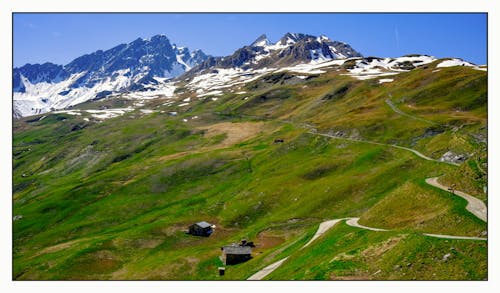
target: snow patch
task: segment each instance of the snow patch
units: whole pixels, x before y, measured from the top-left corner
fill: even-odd
[[[126,93],[122,95],[123,98],[130,99],[154,99],[164,97],[169,98],[174,97],[174,92],[176,88],[176,87],[173,82],[171,82],[167,83],[161,84],[154,88],[151,88],[151,90],[145,91],[141,91]]]
[[[63,110],[61,111],[56,111],[52,112],[55,114],[64,113],[62,114],[74,115],[78,116],[83,115],[78,111],[80,110]],[[40,118],[39,120],[41,120]]]
[[[436,60],[433,56],[419,55],[417,56],[410,56],[395,58],[394,59],[388,58],[381,59],[379,58],[374,58],[369,61],[365,59],[355,58],[347,59],[350,60],[356,60],[354,68],[348,69],[349,75],[357,79],[362,80],[372,79],[377,77],[395,75],[400,73],[409,71],[409,69],[402,69],[401,66],[409,62],[412,66],[416,67],[431,63]]]
[[[78,80],[86,74],[86,71],[73,74],[65,80],[51,83],[45,82],[35,83],[31,83],[28,79],[21,75],[21,80],[25,88],[25,92],[15,92],[13,96],[14,104],[14,108],[23,116],[28,116],[40,114],[55,110],[62,109],[82,103],[95,98],[100,95],[107,92],[118,93],[129,87],[140,79],[144,77],[144,74],[139,74],[132,78],[129,75],[130,69],[119,70],[114,71],[112,75],[97,83],[92,87],[78,86]],[[163,96],[172,97],[176,86],[172,83],[161,83],[150,91],[136,92],[123,94],[123,97],[131,99],[150,99]],[[163,80],[158,78],[157,81]]]
[[[301,64],[291,67],[285,67],[276,71],[276,72],[289,71],[297,73],[314,74],[319,74],[324,73],[327,71],[317,69],[317,67],[311,64]]]
[[[181,58],[184,57],[184,54],[177,54],[176,57],[177,62],[185,66],[185,71],[187,71],[191,69],[191,66],[190,66],[184,62],[185,61]]]
[[[466,66],[476,70],[487,71],[487,68],[483,68],[468,62],[464,61],[460,59],[454,59],[456,58],[448,60],[443,61],[436,66],[438,68],[452,67],[459,66]]]
[[[473,67],[474,65],[468,62],[458,59],[450,59],[452,60],[447,60],[443,61],[436,66],[438,68],[445,67],[464,66],[468,66]]]
[[[216,91],[211,91],[203,94],[199,94],[198,97],[201,97],[211,95],[222,95],[222,91],[218,90],[214,90]]]
[[[115,109],[95,110],[85,110],[86,112],[91,114],[91,116],[98,119],[103,120],[120,116],[124,114],[133,110],[135,110],[131,108],[113,108]]]

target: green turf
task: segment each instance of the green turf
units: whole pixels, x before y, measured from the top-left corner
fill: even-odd
[[[291,257],[268,279],[461,279],[474,280],[486,278],[486,242],[443,240],[421,236],[421,232],[474,236],[483,235],[487,225],[464,210],[464,200],[426,184],[423,179],[443,175],[442,182],[457,185],[480,199],[486,200],[484,189],[487,183],[486,120],[486,73],[466,68],[448,68],[436,75],[433,66],[399,74],[391,84],[380,84],[375,80],[359,81],[333,71],[292,84],[283,83],[288,77],[283,74],[267,76],[244,86],[245,95],[226,93],[215,101],[208,99],[194,101],[186,108],[164,105],[165,99],[149,101],[147,107],[157,109],[156,113],[145,115],[136,110],[102,122],[82,120],[90,115],[49,114],[43,119],[28,117],[14,122],[13,157],[13,213],[23,217],[13,222],[14,253],[13,278],[21,280],[98,280],[105,279],[220,280],[242,280],[282,257]],[[220,246],[247,239],[257,244],[250,261],[227,267],[225,277],[218,276]],[[362,230],[339,224],[307,249],[299,250],[312,236],[321,221],[344,217],[360,217],[363,225],[395,230],[383,233]],[[252,123],[263,122],[263,128],[244,140],[225,145],[231,134],[223,132],[210,137],[207,129],[222,122]],[[411,147],[437,160],[447,151],[468,155],[461,167],[425,160],[408,151],[391,147],[347,140],[343,137]],[[206,239],[183,233],[190,224],[202,220],[214,223],[217,227],[214,234]],[[97,101],[100,107],[126,107],[131,101],[118,99]],[[385,102],[388,97],[404,113],[433,122],[420,121],[394,112]],[[310,129],[339,136],[331,138],[309,133]],[[180,99],[193,95],[186,91],[179,91]],[[92,103],[84,103],[80,109],[92,109]],[[441,261],[448,252],[453,256]],[[273,143],[279,137],[284,143]]]

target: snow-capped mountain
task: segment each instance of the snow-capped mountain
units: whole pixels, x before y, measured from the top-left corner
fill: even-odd
[[[242,47],[229,56],[223,57],[209,57],[199,50],[193,51],[170,43],[167,37],[160,35],[147,40],[138,39],[128,44],[123,44],[106,51],[99,51],[82,56],[63,66],[50,63],[29,65],[14,69],[13,76],[14,102],[13,116],[17,118],[39,114],[55,110],[62,110],[77,115],[72,106],[88,101],[117,96],[126,99],[138,100],[137,105],[142,105],[144,100],[162,98],[168,100],[167,104],[179,103],[179,107],[187,106],[193,100],[209,97],[213,100],[227,92],[244,92],[242,87],[246,84],[269,74],[286,74],[292,83],[312,76],[329,72],[336,72],[359,80],[378,79],[379,83],[392,82],[396,75],[439,61],[435,57],[416,54],[393,58],[363,57],[348,44],[331,40],[325,36],[314,37],[310,35],[288,33],[274,44],[263,34],[249,45]],[[437,73],[440,67],[466,66],[479,70],[487,70],[485,66],[480,66],[458,59],[444,59],[434,65]],[[112,115],[108,113],[106,117],[132,109],[115,109]],[[192,95],[187,98],[179,98],[178,92],[185,96]]]
[[[209,57],[200,50],[191,51],[187,48],[171,44],[168,38],[163,35],[158,35],[148,39],[140,38],[128,44],[122,44],[105,51],[100,50],[80,57],[63,66],[50,63],[40,64],[27,64],[19,68],[13,68],[14,116],[27,116],[47,112],[53,109],[60,109],[114,93],[125,91],[140,91],[152,85],[157,85],[161,79],[166,79],[178,76],[205,61]]]
[[[223,68],[259,69],[269,67],[280,67],[312,62],[322,62],[330,60],[343,59],[362,56],[359,52],[355,51],[351,46],[345,43],[331,40],[325,36],[316,37],[311,35],[296,33],[288,33],[275,43],[271,43],[265,34],[256,39],[254,42],[237,50],[232,55],[224,57],[210,57],[192,70],[188,74],[192,75],[200,72],[204,72],[214,67]]]

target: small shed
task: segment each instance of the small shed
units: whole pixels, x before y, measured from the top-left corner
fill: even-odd
[[[188,233],[192,235],[209,237],[213,232],[215,227],[216,226],[211,224],[204,221],[203,221],[196,223],[189,226],[189,230]]]
[[[251,247],[247,246],[233,245],[228,245],[230,246],[226,246],[222,247],[222,260],[225,265],[231,265],[240,263],[248,261],[251,257]]]

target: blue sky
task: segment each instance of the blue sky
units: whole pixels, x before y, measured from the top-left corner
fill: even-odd
[[[14,14],[14,66],[21,66],[27,63],[36,63],[51,62],[58,64],[66,64],[77,57],[101,49],[105,50],[122,43],[130,42],[140,37],[146,38],[158,34],[165,34],[173,43],[193,49],[202,49],[205,53],[217,56],[227,55],[244,45],[249,44],[264,32],[273,43],[287,32],[298,32],[316,35],[326,35],[332,39],[346,42],[365,56],[394,57],[414,53],[426,54],[438,57],[458,57],[479,64],[485,64],[487,60],[487,14],[282,14],[233,14]]]

